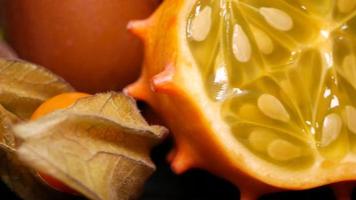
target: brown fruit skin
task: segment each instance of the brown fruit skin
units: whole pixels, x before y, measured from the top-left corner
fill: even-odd
[[[45,66],[64,78],[80,91],[92,93],[110,90],[118,90],[132,82],[138,77],[142,60],[142,45],[139,39],[129,32],[126,28],[128,21],[134,19],[141,19],[150,15],[159,3],[159,0],[84,0],[40,0],[36,1],[30,0],[5,0],[5,21],[5,30],[6,38],[21,58]]]

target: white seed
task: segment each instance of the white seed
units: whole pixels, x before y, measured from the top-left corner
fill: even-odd
[[[321,144],[321,147],[325,147],[331,144],[332,142],[336,140],[336,139],[339,135],[342,129],[342,121],[341,117],[337,114],[333,113],[334,114],[330,114],[324,118],[322,133],[320,144]]]
[[[348,127],[348,128],[352,133],[356,134],[356,108],[352,106],[346,106],[345,109],[345,113],[346,123]]]
[[[285,12],[279,9],[274,8],[262,7],[259,10],[260,14],[264,17],[268,24],[278,30],[283,31],[288,31],[292,29],[294,25],[293,20],[290,15],[289,15]]]
[[[274,45],[272,40],[271,39],[266,33],[259,29],[254,27],[252,27],[252,31],[255,37],[256,42],[259,49],[262,53],[267,55],[272,53],[274,49]]]
[[[301,156],[301,148],[285,140],[279,139],[276,140],[270,143],[270,144],[268,147],[268,155],[272,158],[278,161],[286,161],[291,160],[297,158]]]
[[[207,6],[201,11],[201,12],[197,14],[197,16],[193,19],[191,27],[191,37],[196,41],[204,41],[207,37],[211,29],[212,23],[212,11],[211,7]]]
[[[258,107],[262,112],[265,115],[273,119],[278,120],[283,122],[287,122],[291,119],[290,118],[289,114],[281,102],[275,97],[269,94],[264,94],[260,96],[257,103],[258,103]]]
[[[251,46],[249,39],[244,31],[241,27],[240,25],[236,24],[235,23],[233,32],[232,45],[233,53],[237,60],[241,62],[248,62],[251,58],[252,51]]]
[[[253,149],[254,149],[260,152],[267,152],[268,145],[275,139],[277,138],[276,134],[268,130],[264,129],[256,129],[251,132],[248,138],[249,143]]]
[[[337,4],[338,10],[342,13],[348,13],[353,10],[356,4],[356,1],[354,0],[338,0]]]
[[[248,103],[241,106],[238,111],[238,115],[242,118],[252,120],[252,119],[256,120],[260,117],[258,115],[260,112],[256,105],[250,104],[249,105]]]
[[[346,78],[351,85],[356,89],[356,81],[354,77],[356,77],[356,57],[352,54],[345,56],[342,63],[342,67],[343,73]]]

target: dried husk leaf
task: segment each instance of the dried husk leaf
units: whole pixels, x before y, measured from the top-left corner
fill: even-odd
[[[40,67],[20,61],[13,61],[0,59],[0,178],[6,185],[22,199],[31,200],[49,200],[72,199],[82,199],[82,198],[71,196],[57,191],[49,187],[39,179],[34,171],[23,164],[17,157],[16,152],[16,148],[19,142],[15,137],[12,128],[13,125],[27,119],[37,107],[40,104],[47,99],[63,92],[74,91],[71,87],[60,78],[48,71]],[[8,48],[5,43],[0,42],[0,57],[16,59],[16,55]]]
[[[0,176],[3,182],[14,192],[22,199],[29,200],[76,200],[83,199],[82,197],[74,196],[59,192],[51,188],[44,183],[39,179],[34,171],[23,164],[16,156],[15,152],[0,152]]]
[[[20,119],[18,119],[18,117],[8,111],[0,104],[0,148],[1,148],[5,151],[10,152],[14,152],[15,150],[15,137],[13,133],[12,132],[12,125],[20,121]]]
[[[111,120],[119,124],[124,127],[135,129],[139,131],[145,131],[150,134],[155,135],[151,137],[156,137],[161,138],[166,131],[166,129],[160,126],[150,126],[143,117],[137,107],[135,101],[131,98],[125,95],[112,92],[113,93],[109,93],[93,96],[95,97],[85,98],[78,101],[75,105],[68,109],[73,112],[76,113],[101,117]]]
[[[166,129],[158,126],[149,126],[141,116],[132,99],[121,94],[108,93],[98,95],[80,100],[70,108],[52,113],[38,120],[18,125],[14,129],[16,135],[24,141],[18,149],[18,155],[21,160],[37,171],[44,172],[62,181],[74,189],[80,192],[90,199],[105,200],[125,200],[137,198],[145,181],[156,168],[149,158],[150,149],[166,134]]]
[[[52,189],[43,183],[37,178],[35,173],[31,169],[24,165],[18,159],[16,153],[16,141],[11,127],[15,124],[21,121],[18,117],[13,114],[0,105],[0,177],[3,182],[13,191],[20,197],[27,200],[49,200],[72,199],[80,199],[77,197],[73,197],[56,191]]]
[[[9,60],[0,59],[0,104],[5,108],[22,119],[28,119],[37,107],[43,102],[49,98],[61,93],[73,91],[73,88],[63,80],[49,71],[41,67],[21,61]]]

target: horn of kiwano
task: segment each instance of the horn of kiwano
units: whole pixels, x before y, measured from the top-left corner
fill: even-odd
[[[240,187],[243,198],[253,198],[268,192],[284,189],[301,190],[344,181],[356,180],[356,0],[326,0],[322,1],[294,0],[181,0],[166,0],[154,15],[143,21],[132,22],[129,27],[143,39],[145,47],[145,58],[143,71],[139,80],[125,89],[127,93],[150,104],[163,118],[172,131],[175,139],[175,148],[168,157],[175,172],[181,173],[190,168],[203,168],[223,177]]]

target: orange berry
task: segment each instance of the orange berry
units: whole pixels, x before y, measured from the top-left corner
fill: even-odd
[[[81,98],[90,96],[91,95],[84,93],[74,92],[72,93],[66,93],[55,96],[46,101],[38,107],[31,117],[31,120],[35,120],[41,117],[57,110],[66,108],[74,104],[77,100]],[[59,180],[49,175],[39,172],[38,171],[38,175],[41,179],[43,181],[50,186],[55,189],[59,191],[71,194],[77,194],[79,193],[69,187]]]

